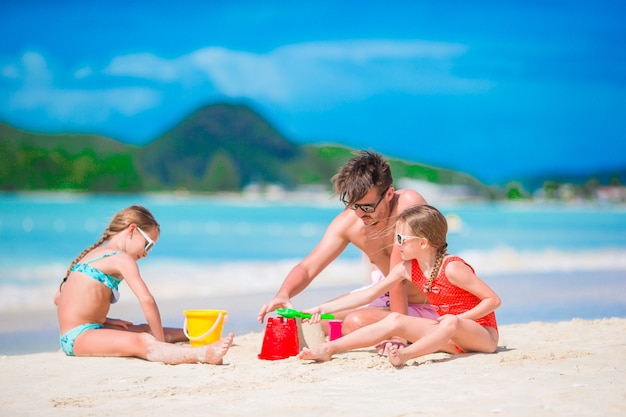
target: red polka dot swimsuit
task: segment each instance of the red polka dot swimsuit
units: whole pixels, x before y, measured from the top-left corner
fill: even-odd
[[[437,276],[431,284],[431,288],[427,289],[428,283],[428,278],[424,276],[417,260],[412,259],[412,283],[422,290],[430,303],[440,316],[447,314],[457,315],[465,312],[475,307],[481,300],[473,294],[451,283],[448,279],[445,273],[446,267],[450,262],[457,261],[463,262],[474,271],[474,269],[462,259],[457,256],[449,256],[444,260]],[[479,324],[483,326],[492,327],[497,330],[496,313],[492,312],[485,316],[475,320]]]

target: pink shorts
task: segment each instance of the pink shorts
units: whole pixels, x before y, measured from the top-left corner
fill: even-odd
[[[419,317],[431,319],[436,320],[439,316],[439,315],[430,304],[424,304],[420,303],[418,304],[408,304],[408,315],[414,317]],[[368,306],[369,307],[389,308],[390,303],[389,296],[385,295],[371,302]]]

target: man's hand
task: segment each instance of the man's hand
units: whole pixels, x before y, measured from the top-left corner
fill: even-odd
[[[262,324],[264,321],[265,315],[273,311],[278,308],[293,308],[293,305],[289,299],[284,297],[277,296],[270,302],[264,305],[261,309],[258,316],[258,321]]]

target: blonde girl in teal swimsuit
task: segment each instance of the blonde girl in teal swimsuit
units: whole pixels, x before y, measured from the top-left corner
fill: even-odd
[[[100,240],[82,252],[71,265],[54,299],[57,309],[61,336],[60,341],[62,350],[69,356],[114,356],[137,357],[152,361],[174,364],[199,362],[220,364],[232,343],[233,337],[232,333],[221,340],[209,345],[198,347],[169,343],[187,340],[181,329],[163,329],[159,311],[155,301],[139,272],[137,261],[146,256],[156,243],[160,234],[159,225],[148,210],[140,206],[131,206],[116,213]],[[124,279],[139,301],[147,321],[147,325],[135,325],[127,321],[107,318],[111,303],[118,300],[118,285]]]

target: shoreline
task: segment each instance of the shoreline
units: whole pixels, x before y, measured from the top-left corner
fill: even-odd
[[[290,203],[316,203],[325,205],[343,207],[334,195],[331,185],[325,184],[304,185],[293,190],[271,187],[263,191],[253,189],[229,192],[208,192],[184,190],[139,191],[134,193],[120,192],[96,192],[81,190],[52,190],[48,189],[28,190],[0,191],[0,197],[15,196],[49,197],[73,199],[79,198],[105,196],[125,197],[130,195],[157,199],[198,200],[203,199],[226,200],[238,202],[242,201],[257,203],[273,203],[286,201]],[[398,188],[413,188],[424,194],[429,194],[433,203],[441,206],[460,204],[491,204],[494,200],[486,197],[469,196],[464,193],[450,197],[441,195],[440,190],[449,188],[449,185],[413,179],[406,177],[400,177],[395,181],[399,183]],[[626,208],[626,201],[619,198],[561,199],[535,198],[529,199],[512,199],[503,198],[495,200],[498,203],[523,206],[534,205],[543,206],[608,208],[606,207]]]
[[[595,416],[621,416],[626,412],[624,372],[626,368],[626,318],[594,320],[576,319],[554,323],[535,322],[501,326],[500,348],[493,354],[431,354],[408,362],[407,367],[395,368],[372,348],[359,349],[334,356],[331,362],[315,363],[290,358],[274,361],[258,360],[264,333],[256,332],[238,336],[220,366],[196,364],[170,366],[131,358],[66,357],[61,351],[14,356],[0,356],[5,383],[0,401],[0,415],[81,416],[91,414],[102,416],[168,416],[181,413],[238,416],[274,417],[278,415],[319,416],[368,416],[373,415],[406,416],[455,414],[469,417],[491,415],[550,417],[557,415]]]

